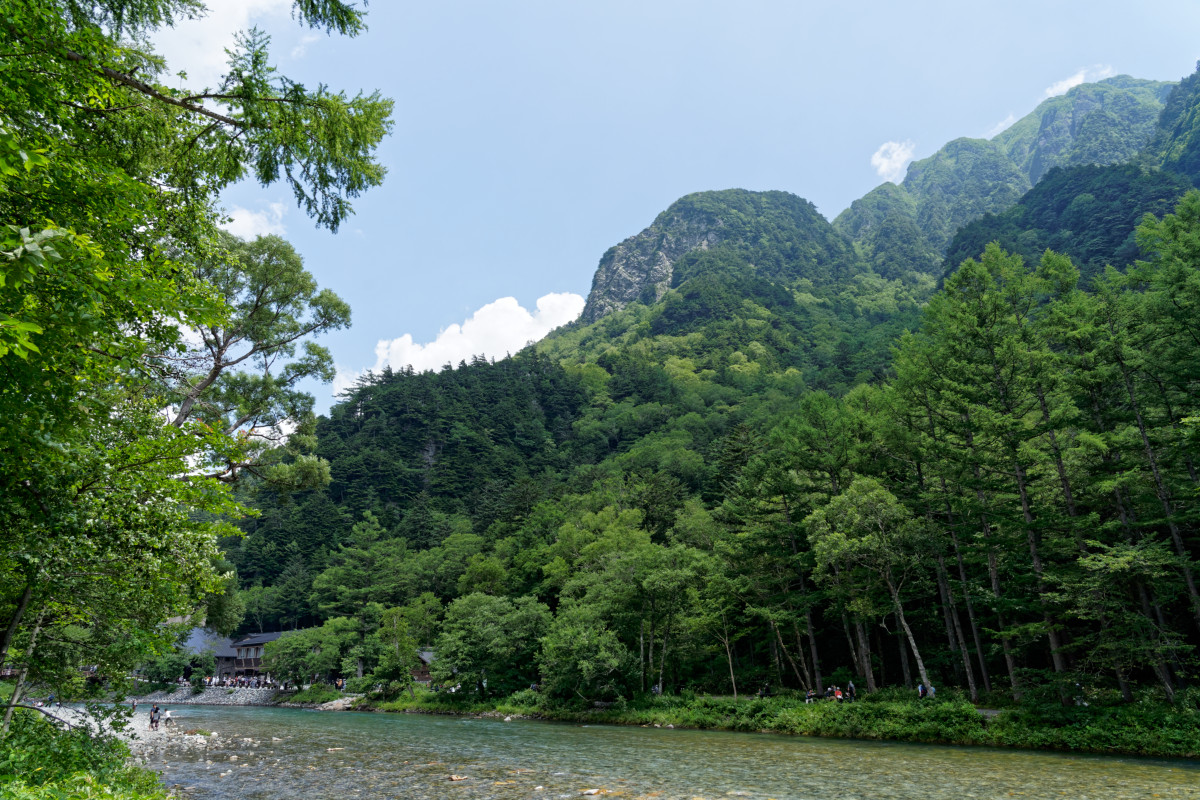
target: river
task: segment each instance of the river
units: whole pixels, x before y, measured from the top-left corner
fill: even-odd
[[[621,797],[663,800],[730,797],[818,800],[961,800],[965,798],[1069,798],[1073,800],[1131,800],[1135,798],[1200,799],[1200,763],[1020,751],[632,727],[588,726],[527,721],[400,714],[337,713],[271,708],[176,706],[179,729],[206,729],[218,733],[216,746],[154,749],[147,765],[196,800],[328,800],[454,798],[577,798],[592,790]]]

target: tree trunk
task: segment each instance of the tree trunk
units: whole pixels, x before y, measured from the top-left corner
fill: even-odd
[[[1167,418],[1177,435],[1183,435],[1179,422],[1179,418],[1175,413],[1170,401],[1166,387],[1161,379],[1153,378],[1154,382],[1158,388],[1162,399]],[[1191,482],[1194,486],[1199,483],[1195,464],[1190,454],[1185,451],[1183,456]]]
[[[810,688],[815,685],[813,681],[813,676],[804,654],[804,643],[795,616],[792,616],[792,622],[793,634],[796,646],[796,657],[804,674],[805,680],[805,687]]]
[[[1024,468],[1018,460],[1014,459],[1013,466],[1013,477],[1018,489],[1023,517],[1026,527],[1026,536],[1036,580],[1036,586],[1039,602],[1044,603],[1047,592],[1044,576],[1044,569],[1040,556]],[[1051,653],[1052,662],[1055,672],[1061,674],[1067,670],[1063,659],[1061,641],[1056,622],[1048,611],[1043,606],[1043,618],[1046,624]]]
[[[892,582],[888,580],[888,587],[891,594],[898,620],[903,630],[913,654],[922,681],[926,687],[930,686],[930,682],[912,631],[905,617],[898,592]]]
[[[806,690],[811,688],[811,684],[801,673],[795,661],[787,650],[780,631],[777,624],[772,620],[770,624],[775,634],[781,652],[790,665],[799,684]]]
[[[952,544],[954,551],[969,621],[981,674],[981,678],[986,692],[991,692],[990,679],[982,646],[982,640],[979,630],[973,602],[971,598],[964,561],[956,534],[951,524],[949,530]],[[941,479],[943,492],[946,492],[945,478]],[[947,513],[949,517],[949,503],[947,499]]]
[[[965,567],[954,528],[954,515],[952,511],[945,478],[939,475],[939,480],[945,507],[946,524],[957,561],[970,623],[982,676],[986,690],[990,691],[990,685],[979,634],[967,584]],[[939,555],[939,585],[944,585],[943,592],[944,603],[949,602],[948,619],[953,616],[953,624],[961,649],[963,664],[973,701],[978,700],[978,695],[968,653],[969,648],[963,635],[953,594],[943,556]],[[931,429],[933,423],[930,418]]]
[[[903,683],[906,688],[912,688],[912,678],[908,655],[907,647],[902,630],[896,630],[896,636]]]
[[[671,620],[668,616],[668,619],[664,631],[664,637],[660,653],[659,674],[658,683],[660,694],[665,690],[664,683],[664,677],[666,657],[668,646],[671,624]]]
[[[814,672],[814,680],[817,692],[820,693],[824,691],[822,674],[819,663],[819,658],[815,634],[813,627],[811,609],[806,609],[805,613],[806,617],[807,633],[813,666]]]
[[[0,741],[7,737],[13,712],[22,697],[25,686],[25,679],[27,675],[27,668],[23,666],[19,672],[3,716],[2,724],[0,724]]]
[[[846,639],[853,663],[857,665],[861,665],[861,661],[854,640],[851,635],[849,622],[844,610],[841,615],[844,633]]]
[[[1156,649],[1152,665],[1156,676],[1162,684],[1169,702],[1174,702],[1175,690],[1171,679],[1170,670]],[[1153,622],[1154,618],[1152,614],[1149,593],[1144,585],[1138,580],[1137,587],[1142,608],[1142,612],[1145,617]]]
[[[949,594],[944,569],[944,560],[939,552],[937,559],[936,580],[941,601],[941,607],[945,632],[949,651],[952,655],[952,661],[954,665],[955,676],[960,685],[964,677],[957,661],[965,654],[961,653],[954,629],[954,625],[951,616]]]
[[[640,686],[643,693],[646,691],[646,664],[645,633],[645,619],[640,621],[639,640],[639,653],[640,675]]]
[[[30,578],[17,603],[13,615],[5,629],[3,637],[0,641],[0,666],[6,663],[8,651],[31,600],[34,588],[34,581]]]
[[[955,634],[960,644],[960,651],[967,680],[970,697],[973,703],[978,701],[978,692],[970,662],[967,644],[962,630],[961,623],[953,593],[952,588],[949,584],[943,557],[939,555],[939,568],[946,583],[946,589],[950,605],[950,614],[953,622]]]
[[[738,697],[738,693],[735,675],[733,654],[731,648],[730,635],[723,612],[721,617],[723,636],[721,637],[726,652],[734,700],[737,701]]]
[[[30,642],[25,654],[25,662],[22,666],[5,711],[2,724],[0,724],[0,740],[6,738],[9,730],[11,719],[14,709],[19,702],[24,689],[25,679],[28,674],[28,665],[36,648],[37,641],[45,615],[44,611],[38,616],[30,637]]]
[[[650,680],[653,681],[654,671],[654,656],[656,637],[656,620],[652,617],[651,624],[647,661]]]
[[[779,652],[774,636],[768,636],[768,649],[770,654],[773,670],[774,680],[777,686],[782,685],[782,669]]]
[[[855,624],[855,630],[859,643],[859,651],[860,663],[859,674],[865,677],[868,692],[874,692],[877,687],[874,677],[869,640],[866,633],[864,624],[860,622]]]
[[[885,645],[881,635],[882,625],[873,627],[875,648],[882,654],[886,652]],[[880,670],[879,681],[880,685],[888,685],[888,674],[886,668],[886,657],[881,657],[879,666]]]
[[[824,689],[815,634],[811,605],[805,602],[805,619],[814,674],[814,680],[817,692],[821,693]],[[806,592],[806,582],[802,571],[799,571],[800,588],[802,592]]]
[[[979,484],[981,480],[981,473],[978,463],[972,463],[973,474],[977,484],[976,498],[980,506],[980,517],[982,538],[986,541],[990,539],[991,529],[986,510],[986,496]],[[1017,681],[1015,665],[1009,636],[1001,634],[1001,644],[1013,696],[1015,700],[1020,700],[1021,692]],[[989,542],[987,550],[987,558],[990,582],[993,594],[998,602],[1002,596],[995,550]],[[965,420],[968,426],[965,435],[967,447],[974,453],[973,433],[970,429],[970,420],[969,415]],[[998,609],[996,613],[999,629],[1003,630],[1006,626],[1003,614]]]
[[[1061,487],[1066,508],[1070,517],[1076,517],[1076,510],[1073,492],[1066,472],[1060,449],[1058,445],[1056,435],[1051,423],[1050,415],[1042,387],[1039,383],[1036,388],[1036,393],[1038,398],[1044,424],[1045,424]]]

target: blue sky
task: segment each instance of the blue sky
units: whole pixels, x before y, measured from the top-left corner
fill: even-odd
[[[1082,81],[1121,73],[1174,81],[1192,72],[1200,55],[1200,5],[1192,0],[1113,2],[723,2],[661,0],[582,2],[375,1],[368,6],[370,31],[356,39],[331,37],[299,27],[291,20],[289,0],[209,0],[210,15],[155,38],[173,70],[187,69],[190,85],[214,81],[234,30],[253,24],[271,33],[278,70],[294,79],[352,92],[377,90],[396,101],[396,128],[378,153],[390,171],[385,185],[356,200],[356,213],[336,235],[314,228],[282,186],[239,185],[223,197],[237,233],[280,232],[295,245],[320,283],[345,297],[354,311],[354,328],[325,337],[345,378],[385,363],[434,366],[481,352],[498,356],[578,312],[602,252],[648,225],[670,202],[689,192],[732,187],[787,190],[810,200],[830,219],[889,175],[902,177],[906,157],[923,158],[958,136],[987,137],[1049,96]],[[321,411],[333,400],[330,387],[313,387]]]

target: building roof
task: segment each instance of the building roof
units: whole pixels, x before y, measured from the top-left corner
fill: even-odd
[[[231,646],[235,648],[248,646],[261,645],[279,639],[283,634],[283,632],[269,632],[265,633],[250,634],[232,642]]]
[[[186,641],[182,644],[181,649],[191,654],[196,655],[210,651],[220,658],[222,651],[229,648],[231,640],[216,633],[200,627],[196,627],[191,630]]]
[[[434,661],[435,657],[434,651],[429,649],[418,650],[418,657],[424,664],[429,665]]]

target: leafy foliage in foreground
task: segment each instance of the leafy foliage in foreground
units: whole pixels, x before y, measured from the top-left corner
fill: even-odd
[[[111,734],[97,734],[84,728],[60,729],[33,710],[17,709],[8,734],[0,745],[0,795],[17,800],[89,800],[101,798],[116,800],[165,800],[169,795],[154,772],[127,765],[128,748]]]
[[[351,211],[350,199],[383,180],[373,149],[390,128],[391,102],[375,94],[352,97],[322,85],[309,89],[271,67],[267,36],[251,31],[230,50],[228,72],[215,88],[164,86],[165,63],[148,45],[155,30],[202,14],[204,4],[187,0],[99,0],[0,0],[0,375],[0,665],[18,676],[9,709],[33,683],[79,698],[98,689],[82,675],[116,680],[170,645],[178,630],[168,619],[202,619],[214,629],[230,631],[242,617],[235,576],[216,548],[218,535],[237,532],[228,522],[249,510],[228,489],[246,473],[281,493],[328,483],[327,466],[312,455],[312,398],[295,388],[299,380],[331,378],[330,354],[303,338],[347,325],[350,311],[334,294],[318,290],[294,249],[276,236],[245,243],[218,231],[220,190],[252,173],[263,185],[283,180],[315,222],[335,230]],[[297,16],[304,24],[351,35],[363,29],[362,12],[349,2],[297,0]]]

